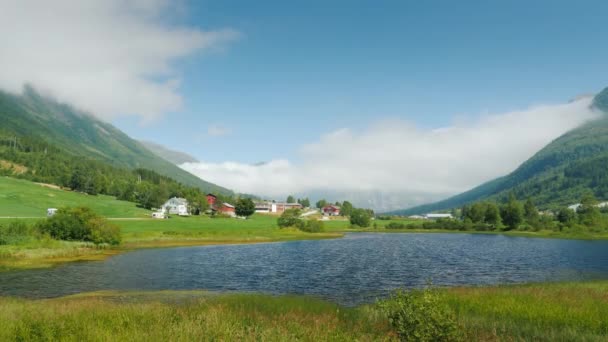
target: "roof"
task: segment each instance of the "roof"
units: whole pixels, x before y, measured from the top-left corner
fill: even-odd
[[[339,211],[340,207],[339,206],[333,205],[329,204],[331,205],[327,205],[322,208],[322,209],[331,208],[338,209]]]
[[[228,203],[223,203],[223,206],[231,208],[236,208],[234,206]]]
[[[210,196],[216,198],[217,198],[217,196],[211,193],[209,193],[205,196]]]

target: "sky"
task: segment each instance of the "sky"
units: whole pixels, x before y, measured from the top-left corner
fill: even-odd
[[[60,99],[74,104],[112,123],[134,138],[152,141],[193,155],[202,163],[183,167],[206,179],[239,191],[279,197],[288,193],[338,192],[344,194],[373,191],[400,194],[391,206],[411,205],[452,195],[509,172],[557,136],[593,117],[583,102],[567,103],[578,95],[597,92],[608,85],[604,72],[608,55],[605,1],[316,1],[149,0],[17,1],[0,0],[0,87],[17,93],[26,81]],[[483,162],[471,167],[470,159]]]

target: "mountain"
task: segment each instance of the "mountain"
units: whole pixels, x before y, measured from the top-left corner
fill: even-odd
[[[601,113],[600,117],[562,135],[538,152],[509,175],[495,179],[466,192],[438,202],[419,206],[408,209],[389,212],[396,215],[411,215],[451,209],[473,202],[483,200],[493,200],[502,201],[512,192],[520,199],[531,197],[540,208],[550,208],[579,202],[581,195],[590,190],[600,199],[608,199],[608,87],[594,97],[591,108]]]
[[[22,95],[14,95],[0,91],[0,135],[20,137],[37,137],[70,154],[95,159],[117,167],[133,169],[138,168],[149,169],[189,186],[197,187],[205,191],[227,194],[233,194],[230,190],[202,180],[153,153],[140,143],[134,140],[112,125],[97,119],[92,115],[78,110],[70,106],[42,96],[30,87],[26,85]]]
[[[179,165],[185,163],[196,163],[199,161],[192,156],[186,153],[178,151],[172,150],[166,147],[156,143],[148,141],[139,141],[142,145],[155,154],[160,157],[172,163],[172,164]]]

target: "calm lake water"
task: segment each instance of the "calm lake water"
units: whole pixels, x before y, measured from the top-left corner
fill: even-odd
[[[403,287],[422,287],[431,279],[434,285],[446,286],[500,284],[528,282],[600,279],[608,279],[608,241],[587,241],[525,238],[496,235],[452,234],[375,234],[353,233],[342,239],[246,245],[234,245],[141,250],[113,257],[103,262],[72,263],[49,269],[0,273],[0,295],[18,296],[38,298],[59,296],[95,290],[121,290],[202,289],[220,291],[251,291],[274,294],[305,294],[327,299],[346,305],[365,303],[387,295],[393,289]]]

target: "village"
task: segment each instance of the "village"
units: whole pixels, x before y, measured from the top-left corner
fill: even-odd
[[[321,214],[323,219],[327,219],[340,216],[341,212],[341,207],[333,204],[327,204],[319,208],[309,208],[297,202],[279,202],[272,200],[266,201],[254,201],[256,214],[280,215],[290,209],[295,209],[304,210],[303,216],[307,216],[315,214]],[[173,197],[166,201],[159,210],[154,210],[151,216],[156,219],[165,219],[172,215],[183,216],[181,217],[191,216],[191,210],[188,202],[186,198]],[[212,215],[219,214],[228,217],[236,218],[236,206],[230,203],[219,201],[216,195],[209,193],[206,197],[208,208],[205,213]]]

